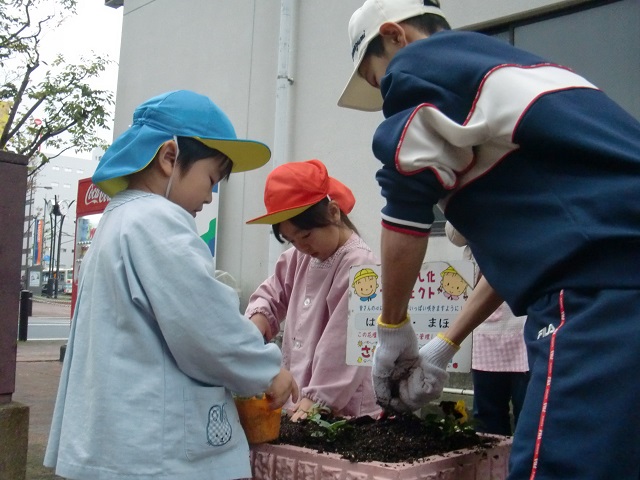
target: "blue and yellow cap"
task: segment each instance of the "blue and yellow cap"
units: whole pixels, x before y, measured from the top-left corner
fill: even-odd
[[[134,113],[132,125],[114,141],[102,157],[94,174],[92,180],[103,192],[111,197],[128,187],[128,176],[145,168],[152,161],[162,144],[176,136],[193,138],[229,157],[233,163],[232,173],[243,172],[261,167],[269,161],[271,154],[270,149],[264,144],[257,141],[238,139],[233,126],[225,113],[206,96],[187,90],[179,90],[161,94],[146,101],[137,107]]]

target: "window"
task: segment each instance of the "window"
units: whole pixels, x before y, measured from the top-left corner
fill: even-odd
[[[530,51],[555,62],[573,69],[601,89],[616,102],[640,120],[640,6],[637,0],[619,0],[612,2],[590,2],[585,6],[572,7],[556,13],[509,24],[496,29],[483,32],[511,42],[514,46]],[[594,32],[606,32],[606,34],[594,34]]]

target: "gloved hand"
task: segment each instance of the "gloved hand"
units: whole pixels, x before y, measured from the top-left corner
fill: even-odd
[[[389,325],[382,323],[379,316],[377,324],[377,346],[373,358],[372,375],[375,394],[378,404],[385,409],[401,411],[407,411],[407,407],[398,399],[398,389],[400,380],[407,377],[412,369],[417,366],[419,358],[418,343],[408,315],[405,321],[397,325]]]
[[[401,380],[399,387],[399,401],[412,411],[419,409],[429,402],[439,397],[449,376],[446,371],[446,367],[460,347],[441,334],[439,334],[420,349],[418,366],[412,370],[408,377]]]

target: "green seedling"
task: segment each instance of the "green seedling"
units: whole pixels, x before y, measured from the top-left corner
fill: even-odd
[[[322,417],[327,417],[331,412],[329,408],[315,404],[309,412],[307,419],[307,421],[314,423],[318,426],[318,429],[312,432],[310,436],[317,437],[321,437],[325,438],[329,441],[334,441],[341,431],[344,431],[353,427],[348,424],[348,420],[343,419],[331,422]]]

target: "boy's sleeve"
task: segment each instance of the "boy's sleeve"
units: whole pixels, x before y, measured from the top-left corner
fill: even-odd
[[[215,279],[215,271],[211,255],[206,245],[197,234],[193,220],[177,208],[168,208],[155,215],[152,222],[140,215],[129,222],[125,234],[121,237],[122,251],[126,253],[125,263],[129,263],[127,269],[133,302],[141,308],[149,311],[149,317],[157,322],[160,333],[180,369],[187,375],[205,384],[223,386],[241,395],[253,395],[265,391],[280,370],[281,353],[275,344],[265,344],[259,330],[239,310],[239,300],[235,291]]]
[[[267,317],[270,327],[268,341],[280,332],[280,323],[285,320],[291,294],[295,278],[295,262],[291,261],[294,251],[292,248],[280,255],[276,263],[273,275],[266,279],[250,297],[245,313],[245,317],[249,318],[257,313],[261,313]]]

